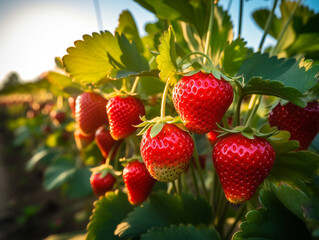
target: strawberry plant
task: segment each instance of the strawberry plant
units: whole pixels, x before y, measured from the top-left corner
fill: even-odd
[[[262,9],[253,13],[253,18],[264,31],[257,52],[248,47],[241,33],[242,25],[239,21],[238,37],[234,38],[233,25],[229,13],[222,8],[218,1],[202,0],[198,1],[134,0],[140,5],[156,15],[158,21],[145,25],[146,36],[140,36],[133,17],[128,10],[120,14],[118,26],[114,34],[107,31],[85,35],[67,50],[67,54],[61,59],[56,59],[59,71],[50,71],[42,77],[49,83],[51,91],[64,107],[64,98],[68,98],[68,116],[55,125],[53,131],[28,164],[30,170],[39,162],[47,164],[44,183],[47,190],[61,186],[70,197],[83,197],[91,194],[90,180],[94,192],[100,196],[96,201],[87,228],[86,239],[287,239],[319,239],[318,191],[319,187],[319,130],[318,99],[319,47],[315,42],[319,39],[318,14],[298,2],[282,0],[280,4],[281,18],[275,15],[278,1],[274,0],[272,10]],[[57,142],[55,135],[73,131],[76,141]],[[276,45],[266,48],[262,45],[268,33],[276,39]],[[241,6],[239,14],[243,14]]]

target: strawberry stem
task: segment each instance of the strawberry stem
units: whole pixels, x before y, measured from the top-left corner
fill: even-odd
[[[161,118],[164,118],[165,116],[165,115],[166,99],[169,87],[169,80],[167,80],[164,90],[162,97],[161,108]]]
[[[235,112],[234,116],[233,127],[241,125],[240,124],[240,115],[241,103],[243,99],[243,97],[241,96],[239,96],[238,101],[237,103]]]
[[[241,37],[242,23],[243,7],[243,0],[240,0],[239,16],[239,20],[238,31],[238,38],[239,38]]]
[[[172,183],[173,188],[175,193],[178,194],[179,194],[178,190],[175,183],[175,180],[173,180]]]
[[[235,220],[231,227],[229,229],[227,234],[226,235],[225,239],[230,239],[230,237],[233,231],[237,224],[244,215],[246,212],[246,205],[244,202],[240,208]]]
[[[267,19],[267,21],[265,25],[264,32],[260,43],[258,49],[258,51],[261,51],[263,45],[266,37],[268,33],[274,16],[274,12],[277,5],[278,0],[274,0],[274,2],[272,10],[269,15]]]
[[[136,77],[132,87],[130,93],[134,93],[135,91],[140,78],[138,77]]]
[[[194,151],[193,156],[195,160],[195,163],[199,174],[201,185],[202,183],[202,189],[203,187],[204,194],[207,200],[209,200],[209,195],[205,185],[203,174],[200,164],[198,154],[196,142],[194,136],[192,136],[194,144]]]
[[[260,103],[262,99],[262,95],[258,95],[260,96],[257,99],[256,97],[255,103],[248,118],[246,124],[245,122],[245,127],[246,127],[250,126],[254,118],[259,107]]]
[[[196,193],[196,196],[199,196],[199,189],[195,173],[193,163],[191,160],[189,164],[190,167],[193,180]]]
[[[208,55],[208,53],[210,45],[212,32],[213,28],[214,12],[214,0],[212,0],[211,10],[209,22],[207,33],[205,47],[204,54],[207,55]],[[205,57],[203,63],[206,64],[207,57],[206,59]]]
[[[193,55],[196,55],[197,54],[202,56],[206,58],[207,61],[208,59],[209,65],[213,66],[213,64],[211,60],[208,55],[201,52],[191,52],[187,54],[186,54],[179,63],[177,67],[177,68],[181,68],[180,67],[186,59]]]
[[[177,180],[178,190],[180,194],[182,191],[182,185],[181,176],[179,176]]]

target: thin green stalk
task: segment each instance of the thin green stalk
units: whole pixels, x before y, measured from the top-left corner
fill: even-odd
[[[186,180],[186,175],[184,174],[181,175],[182,186],[183,192],[188,192],[189,190]]]
[[[206,58],[206,60],[208,60],[210,65],[214,65],[213,64],[211,60],[208,55],[201,52],[191,52],[187,54],[186,54],[179,63],[177,67],[179,68],[185,60],[191,56],[191,55],[195,55],[197,54],[202,56]]]
[[[203,190],[205,197],[206,195],[207,200],[209,200],[209,195],[205,185],[203,174],[200,164],[198,154],[196,142],[194,138],[194,136],[191,137],[193,137],[194,145],[194,149],[193,158],[194,156],[196,166],[199,174],[200,180]]]
[[[172,185],[174,190],[176,194],[180,194],[179,193],[176,186],[175,181],[176,180],[172,181]]]
[[[266,37],[269,31],[269,29],[271,25],[272,21],[274,17],[274,12],[276,8],[278,1],[279,0],[274,0],[273,7],[267,19],[267,20],[264,31],[261,41],[258,48],[258,51],[261,51],[263,45]]]
[[[166,99],[169,87],[169,80],[167,80],[164,90],[162,97],[161,108],[161,118],[164,118],[165,116],[165,115]]]
[[[301,1],[302,0],[299,0],[295,5],[287,21],[281,31],[279,37],[278,37],[276,46],[271,50],[270,55],[271,56],[276,55],[278,53],[278,49],[287,29],[297,9]]]
[[[253,94],[250,99],[248,106],[248,111],[246,113],[245,119],[243,123],[245,126],[247,122],[249,117],[251,114],[254,106],[255,106],[257,99],[257,95],[255,94]]]
[[[138,77],[136,77],[132,87],[130,93],[134,93],[135,91],[140,78]]]
[[[223,235],[224,229],[224,225],[226,217],[227,207],[227,200],[224,199],[224,201],[222,203],[221,213],[218,224],[217,229],[219,229],[219,232],[222,237]],[[223,240],[223,237],[222,238]]]
[[[251,123],[254,118],[259,107],[260,103],[262,99],[262,95],[259,95],[258,99],[257,99],[255,104],[250,115],[249,116],[249,117],[245,125],[245,127],[250,126]]]
[[[231,227],[229,229],[227,234],[226,235],[225,239],[229,239],[231,235],[237,224],[244,215],[246,212],[246,204],[244,203],[241,207],[235,220]]]
[[[109,166],[111,158],[112,155],[116,147],[116,144],[114,144],[109,152],[105,162],[106,167],[107,166]]]
[[[190,167],[193,180],[196,193],[196,196],[199,196],[199,189],[195,173],[194,168],[192,161],[190,161]]]
[[[238,34],[238,38],[239,38],[241,37],[242,23],[243,7],[243,0],[240,0],[240,4],[239,15],[239,19]]]
[[[102,17],[100,7],[99,0],[94,0],[94,5],[97,21],[99,30],[102,31],[103,29]]]
[[[240,124],[240,115],[241,103],[243,99],[243,97],[241,96],[239,96],[238,101],[236,107],[235,113],[234,115],[233,126],[239,126]]]
[[[210,17],[209,22],[206,38],[204,54],[207,55],[208,55],[209,47],[210,47],[211,37],[213,29],[214,12],[214,7],[215,9],[214,4],[215,6],[214,1],[215,0],[212,0],[211,9]],[[203,62],[205,66],[207,58],[204,58],[204,62]]]

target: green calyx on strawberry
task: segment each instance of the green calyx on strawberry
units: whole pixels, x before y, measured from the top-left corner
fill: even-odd
[[[107,102],[105,98],[98,94],[94,92],[84,92],[78,96],[76,100],[75,111],[75,119],[77,124],[83,135],[89,135],[94,134],[97,129],[104,124],[108,124],[108,120],[107,115],[105,109]]]
[[[217,69],[212,67],[205,67],[200,70],[197,69],[186,74],[178,81],[173,90],[173,102],[176,110],[185,124],[186,128],[193,132],[200,134],[208,133],[216,128],[216,122],[220,122],[220,121],[233,101],[233,89],[229,81],[234,81],[223,74]]]
[[[192,138],[188,132],[183,129],[182,125],[177,123],[178,119],[177,120],[170,117],[166,117],[162,118],[157,118],[150,121],[160,121],[155,124],[144,122],[145,125],[142,131],[144,133],[142,139],[140,147],[142,157],[148,170],[152,177],[159,181],[166,182],[170,182],[176,180],[186,169],[193,154],[194,148],[194,143]],[[172,121],[164,122],[169,119]]]
[[[156,181],[149,173],[146,168],[144,162],[136,159],[132,159],[130,160],[126,160],[125,166],[123,170],[123,179],[128,192],[128,199],[131,204],[136,205],[141,203],[145,201],[149,195]]]
[[[123,139],[129,136],[135,132],[137,128],[134,126],[141,123],[141,117],[145,116],[145,109],[142,101],[135,96],[136,94],[129,93],[115,92],[111,97],[106,107],[106,110],[109,122],[110,130],[111,136],[112,134],[113,139],[118,140]]]
[[[277,133],[276,129],[269,133],[259,133],[257,130],[250,127],[244,127],[240,126],[231,130],[226,129],[219,137],[219,141],[213,146],[213,162],[225,194],[226,198],[232,203],[239,204],[250,199],[255,193],[258,187],[268,175],[273,167],[276,155],[275,151],[268,141],[265,138],[273,135]]]

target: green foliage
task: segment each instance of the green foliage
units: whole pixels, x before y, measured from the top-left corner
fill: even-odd
[[[240,231],[235,234],[233,238],[235,240],[254,239],[258,240],[267,239],[279,239],[283,240],[294,239],[311,239],[309,233],[306,228],[305,224],[297,217],[285,208],[271,192],[264,190],[260,192],[260,197],[259,199],[263,207],[256,210],[249,211],[246,215],[246,221],[240,224]]]
[[[186,225],[188,226],[183,225],[175,226],[173,225],[172,227],[160,229],[156,228],[149,231],[141,236],[141,240],[160,240],[164,239],[169,240],[194,240],[192,239],[201,240],[219,240],[220,238],[218,233],[214,229],[205,227],[206,226],[200,226],[197,228],[191,225]]]
[[[40,151],[33,155],[26,165],[26,169],[27,171],[31,171],[35,166],[37,164],[40,162],[47,164],[53,161],[60,153],[55,149],[54,149],[47,148]]]
[[[94,210],[92,215],[91,220],[87,227],[88,231],[86,237],[87,240],[117,239],[121,239],[117,236],[113,234],[116,227],[127,215],[134,207],[129,203],[126,195],[121,192],[109,192],[104,196],[99,198],[94,204]]]
[[[170,226],[172,224],[186,224],[190,223],[194,225],[205,224],[209,224],[212,220],[212,211],[207,201],[201,197],[196,199],[190,194],[172,195],[162,192],[154,193],[150,196],[150,200],[142,205],[134,209],[122,223],[118,225],[115,233],[119,235],[122,238],[132,238],[144,233],[149,229],[156,227],[157,228],[162,228]]]

